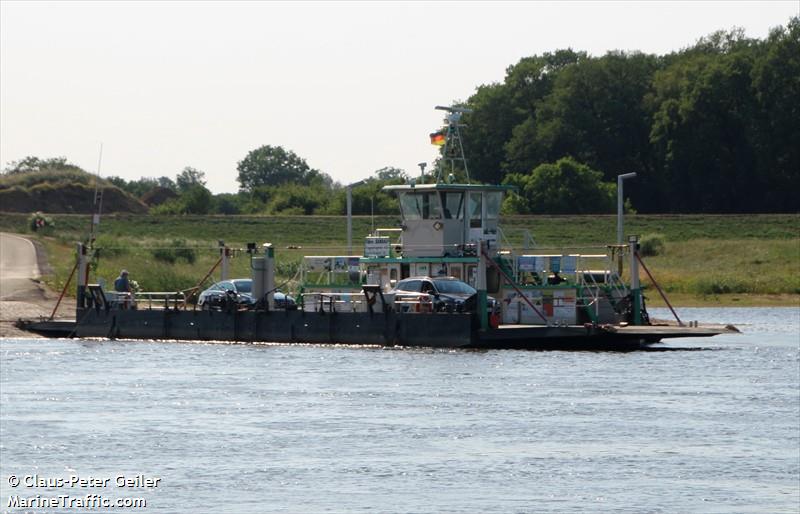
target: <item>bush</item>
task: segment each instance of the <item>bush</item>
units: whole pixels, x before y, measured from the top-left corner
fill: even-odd
[[[41,231],[45,229],[53,227],[54,223],[52,219],[41,212],[34,212],[29,218],[29,225],[30,229],[34,232]]]
[[[642,237],[640,241],[639,254],[644,257],[656,256],[662,254],[665,249],[665,244],[663,240],[663,236],[659,234],[649,234]]]
[[[177,259],[181,259],[185,260],[189,264],[195,264],[197,257],[197,253],[196,249],[188,247],[186,241],[182,240],[172,242],[176,244],[175,255]]]
[[[151,251],[154,258],[159,261],[164,262],[171,264],[174,264],[176,260],[175,250],[170,248],[156,248]]]
[[[154,248],[151,252],[153,256],[156,260],[168,263],[173,264],[179,259],[183,259],[189,264],[194,264],[197,258],[197,253],[195,249],[187,247],[187,243],[186,240],[176,239],[171,242],[171,247]]]
[[[504,203],[504,212],[516,214],[585,214],[612,213],[615,205],[616,189],[615,184],[603,182],[603,173],[594,170],[570,157],[565,157],[553,163],[540,164],[528,174],[508,173],[502,184],[517,186],[519,198]]]
[[[241,199],[238,195],[222,193],[214,196],[213,202],[214,204],[213,211],[219,214],[229,215],[240,214],[241,212],[240,203]]]
[[[149,213],[155,215],[176,215],[184,213],[184,206],[182,202],[178,198],[174,198],[156,206],[150,208]]]
[[[208,214],[211,210],[213,206],[213,197],[208,189],[200,185],[191,186],[191,187],[176,198],[171,199],[152,207],[149,212],[158,215],[195,214]]]

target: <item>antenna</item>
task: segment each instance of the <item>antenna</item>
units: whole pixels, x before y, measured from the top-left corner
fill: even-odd
[[[454,113],[472,113],[473,109],[454,106],[449,107],[445,106],[436,106],[435,109],[439,110],[443,110]]]
[[[440,183],[444,174],[444,167],[443,162],[449,159],[451,166],[451,173],[455,172],[456,160],[462,163],[467,179],[467,183],[470,183],[470,178],[460,132],[460,128],[465,127],[460,121],[463,114],[473,113],[473,109],[455,106],[436,106],[435,109],[449,112],[445,118],[446,128],[445,144],[442,152],[442,156],[437,163],[436,183]]]

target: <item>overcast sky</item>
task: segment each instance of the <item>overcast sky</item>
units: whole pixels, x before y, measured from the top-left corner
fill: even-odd
[[[598,56],[615,49],[662,54],[688,46],[713,31],[741,26],[750,37],[764,38],[771,27],[782,25],[799,12],[800,1],[779,2],[457,2],[253,2],[231,3],[195,2],[48,2],[0,2],[0,164],[30,156],[63,157],[91,172],[97,171],[100,143],[103,147],[101,174],[134,179],[144,176],[174,176],[186,165],[205,171],[212,192],[236,192],[236,164],[251,150],[265,144],[284,146],[343,184],[359,180],[388,165],[416,174],[418,162],[434,160],[437,149],[429,144],[428,134],[441,125],[441,114],[434,106],[468,98],[479,85],[502,81],[507,67],[523,57],[568,47]]]

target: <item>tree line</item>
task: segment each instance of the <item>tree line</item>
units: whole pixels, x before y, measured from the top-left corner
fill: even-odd
[[[473,111],[464,115],[462,135],[471,178],[481,182],[514,184],[518,191],[503,204],[504,213],[613,213],[616,203],[616,175],[635,171],[638,177],[626,183],[627,209],[645,213],[705,213],[798,212],[800,192],[800,17],[793,17],[785,27],[774,28],[764,40],[747,38],[741,30],[716,32],[679,51],[662,56],[612,51],[598,58],[569,48],[527,57],[508,67],[503,81],[481,86],[462,104]],[[114,176],[106,180],[151,205],[151,213],[171,214],[344,214],[346,188],[321,170],[313,169],[302,157],[280,146],[264,145],[251,151],[237,165],[239,193],[213,195],[206,187],[205,172],[187,166],[175,176],[129,180]],[[388,165],[352,189],[354,214],[396,214],[397,200],[380,190],[385,185],[407,182],[410,177],[401,169]],[[27,158],[8,164],[7,175],[55,168],[78,169],[63,158],[48,159]],[[459,178],[465,170],[454,170]]]
[[[611,52],[597,58],[570,49],[524,58],[508,68],[503,82],[480,86],[464,104],[475,111],[464,116],[464,142],[469,150],[469,173],[482,182],[517,184],[521,195],[508,206],[514,212],[602,212],[612,210],[616,175],[635,171],[639,176],[626,183],[626,196],[638,212],[798,212],[800,189],[800,18],[793,17],[785,27],[774,28],[764,40],[747,38],[741,30],[722,31],[703,38],[691,47],[663,56],[639,53]],[[581,194],[563,191],[567,183]]]
[[[115,187],[146,204],[152,214],[204,214],[337,215],[346,214],[346,186],[334,181],[328,174],[310,167],[305,160],[293,152],[278,146],[264,145],[249,152],[237,165],[239,192],[214,194],[206,187],[206,172],[187,165],[174,176],[146,177],[130,180],[114,175],[99,179],[106,186]],[[33,185],[43,182],[65,185],[73,181],[91,185],[96,178],[64,157],[46,158],[30,157],[8,163],[3,172],[4,177],[16,177],[15,184]],[[386,185],[406,183],[410,178],[402,169],[386,166],[373,172],[371,176],[352,188],[352,211],[358,215],[375,215],[398,214],[398,199],[380,190]],[[0,176],[0,190],[7,186]]]

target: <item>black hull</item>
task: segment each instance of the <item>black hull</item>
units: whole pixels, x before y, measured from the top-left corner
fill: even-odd
[[[368,345],[385,346],[544,350],[582,350],[627,351],[641,349],[664,338],[713,336],[722,332],[717,329],[656,326],[621,327],[617,326],[531,326],[507,325],[484,331],[478,330],[478,319],[470,314],[448,313],[329,313],[294,311],[257,312],[253,311],[230,312],[165,310],[91,310],[78,311],[78,322],[27,322],[23,328],[51,337],[211,341]]]
[[[359,345],[459,347],[470,346],[473,342],[473,317],[469,314],[336,313],[305,312],[300,310],[263,312],[251,311],[226,312],[212,311],[140,310],[98,311],[90,310],[79,314],[75,335],[79,337],[95,337],[145,339],[207,340],[258,342],[324,344],[354,344]]]

